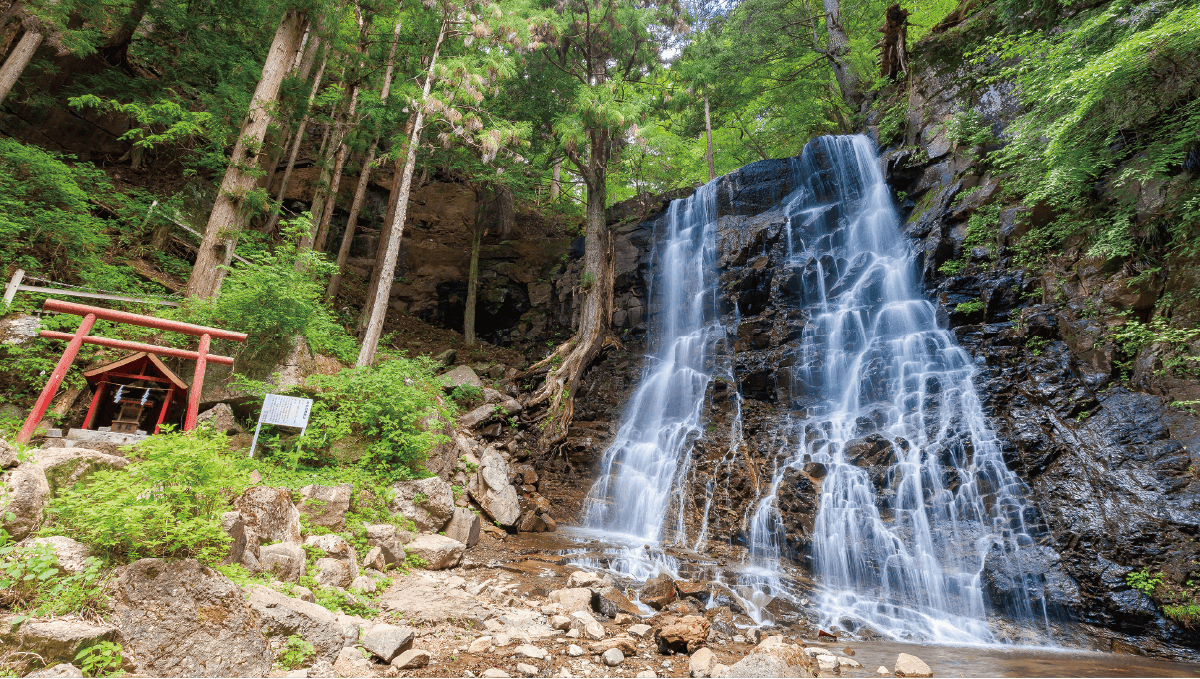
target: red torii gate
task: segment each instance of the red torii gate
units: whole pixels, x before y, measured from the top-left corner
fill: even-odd
[[[196,364],[183,431],[194,429],[207,361],[231,366],[234,358],[207,353],[213,338],[242,342],[247,340],[246,334],[153,317],[50,299],[43,304],[46,310],[83,316],[80,326],[73,335],[54,331],[40,331],[40,337],[69,341],[64,352],[16,439],[19,444],[27,443],[43,417],[80,348],[84,343],[107,347],[196,360]],[[200,337],[198,351],[191,351],[136,342],[88,336],[97,318],[101,319]]]

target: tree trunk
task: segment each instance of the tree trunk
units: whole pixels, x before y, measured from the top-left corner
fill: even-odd
[[[300,123],[293,140],[288,162],[283,175],[279,192],[276,199],[276,206],[262,232],[269,234],[273,232],[279,220],[288,183],[292,174],[301,144],[303,140],[309,118],[308,111]],[[310,111],[323,79],[323,75],[328,59],[328,53],[319,67],[313,83],[307,103],[307,107]]]
[[[225,273],[218,265],[232,257],[238,231],[244,218],[243,203],[245,194],[253,188],[256,179],[250,172],[271,120],[271,109],[277,97],[280,86],[297,50],[306,22],[306,13],[289,9],[281,20],[270,49],[246,119],[241,129],[202,240],[188,285],[188,296],[193,297],[216,297]]]
[[[858,89],[857,77],[852,66],[845,58],[850,52],[849,40],[841,21],[840,0],[823,0],[829,43],[825,53],[829,59],[843,98],[853,111],[858,112],[862,97]]]
[[[612,235],[607,225],[605,208],[606,198],[606,174],[609,144],[607,132],[590,131],[591,147],[584,179],[587,187],[587,201],[584,270],[579,289],[585,296],[577,334],[529,370],[534,372],[552,365],[556,358],[562,358],[561,364],[548,370],[545,380],[529,401],[529,405],[548,403],[551,422],[544,428],[544,437],[550,444],[563,439],[573,416],[574,397],[583,374],[609,339],[613,302],[613,254]]]
[[[11,89],[15,84],[38,48],[45,38],[41,32],[31,30],[27,30],[18,42],[0,68],[0,103],[2,103]]]
[[[449,25],[449,18],[443,20],[430,62],[420,104],[417,109],[413,128],[409,142],[403,175],[397,178],[400,183],[394,202],[393,226],[386,246],[380,280],[375,293],[371,314],[356,366],[361,367],[373,364],[383,328],[391,285],[384,285],[383,281],[389,282],[393,279],[406,217],[412,178],[423,125],[425,108],[428,103],[434,78],[437,59]]]
[[[707,159],[709,182],[716,178],[714,163],[710,109],[709,99],[706,93],[704,99],[705,127],[707,150]]]
[[[885,10],[885,23],[879,30],[883,35],[876,47],[881,51],[878,60],[881,76],[893,80],[901,73],[907,73],[907,29],[909,12],[901,8],[899,4],[893,4]]]
[[[375,259],[368,286],[368,291],[356,329],[356,334],[360,339],[365,336],[368,323],[374,309],[373,305],[382,278],[383,264],[382,250],[390,240],[393,226],[395,223],[396,197],[400,189],[400,178],[404,169],[404,161],[407,156],[407,145],[413,129],[416,118],[415,113],[410,115],[405,127],[405,136],[394,165],[392,188],[389,193],[388,204],[380,234]]]
[[[332,276],[326,292],[326,300],[332,300],[337,295],[357,226],[358,216],[365,198],[365,194],[369,184],[370,174],[373,167],[380,134],[380,127],[378,123],[372,141],[363,164],[355,194],[351,205],[347,222],[336,260],[337,272]],[[390,92],[394,70],[395,53],[402,26],[401,22],[397,21],[394,32],[380,95],[382,104],[386,105]]]
[[[338,151],[334,165],[327,198],[322,215],[320,217],[314,244],[314,249],[319,252],[324,251],[329,227],[336,202],[343,170],[349,154],[349,146],[346,142],[347,129],[351,124],[355,113],[359,90],[359,86],[356,82],[352,87],[349,106],[344,117],[340,120],[337,134],[338,140]]]
[[[464,343],[468,346],[475,345],[475,326],[478,279],[478,262],[484,228],[477,221],[473,230],[470,256],[468,286],[464,312]]]
[[[554,161],[552,179],[550,190],[550,201],[553,202],[558,198],[561,190],[561,177],[562,161],[561,158]]]

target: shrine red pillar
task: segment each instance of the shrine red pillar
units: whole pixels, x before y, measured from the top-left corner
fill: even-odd
[[[189,390],[189,401],[183,431],[190,431],[195,428],[196,420],[206,367],[208,351],[210,346],[211,336],[206,333],[201,336],[197,352],[196,365],[193,380]]]
[[[161,426],[172,402],[175,392],[175,387],[173,383],[167,393],[157,421],[154,429],[153,434],[158,434]]]
[[[95,393],[91,403],[82,428],[85,429],[91,429],[94,421],[98,405],[102,397],[102,393],[106,391],[107,382],[102,381],[97,384]]]
[[[31,438],[37,426],[43,418],[74,359],[83,343],[83,339],[91,330],[97,318],[96,314],[88,313],[84,318],[69,343],[16,439],[17,443],[26,444]]]

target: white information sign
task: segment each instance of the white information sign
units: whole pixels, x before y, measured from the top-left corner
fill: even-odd
[[[313,401],[309,399],[272,394],[266,394],[249,455],[252,459],[262,424],[275,425],[300,428],[302,436],[306,429],[311,411]]]

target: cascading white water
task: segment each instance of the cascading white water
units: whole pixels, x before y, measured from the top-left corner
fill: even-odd
[[[1018,617],[1045,618],[1045,611],[1031,611],[1020,566],[1020,550],[1031,543],[1025,486],[1005,465],[996,438],[987,427],[972,381],[976,368],[948,331],[938,326],[935,307],[921,293],[915,254],[908,249],[871,141],[857,136],[817,138],[791,163],[793,191],[786,200],[786,270],[774,273],[795,296],[781,301],[798,309],[806,324],[790,367],[791,403],[777,437],[787,448],[749,521],[749,557],[729,582],[755,621],[769,619],[763,608],[773,596],[799,601],[780,564],[786,552],[777,496],[791,474],[802,473],[821,487],[819,510],[809,537],[822,627],[853,631],[866,627],[886,637],[947,643],[993,643],[997,640],[988,623],[982,584],[985,559],[1003,560],[1016,590],[1006,607]],[[671,206],[652,257],[651,312],[651,357],[613,444],[604,452],[599,479],[588,494],[585,529],[602,532],[608,546],[604,564],[589,558],[577,561],[643,580],[659,571],[677,572],[677,561],[657,547],[665,537],[686,546],[684,523],[693,440],[702,432],[706,391],[716,373],[733,380],[727,347],[732,335],[719,317],[715,244],[717,179]],[[706,540],[713,486],[708,481],[696,547]],[[740,417],[734,423],[733,447],[737,445]]]
[[[795,305],[804,309],[806,324],[791,370],[793,403],[807,407],[806,416],[785,421],[800,442],[775,474],[770,493],[761,499],[751,524],[752,559],[768,564],[778,561],[783,550],[775,493],[787,475],[803,469],[820,483],[820,505],[810,537],[815,576],[821,592],[816,605],[824,626],[852,630],[864,625],[887,637],[950,643],[994,643],[996,639],[988,624],[982,581],[985,558],[1009,559],[1019,571],[1020,549],[1031,544],[1024,485],[1006,466],[994,434],[988,429],[972,380],[975,369],[968,355],[937,322],[935,307],[921,294],[915,256],[906,245],[872,144],[865,136],[820,138],[809,144],[793,166],[798,186],[788,202],[789,272],[798,280]],[[1033,618],[1023,591],[1008,604]]]
[[[650,309],[654,322],[647,368],[631,400],[615,440],[603,455],[600,477],[589,493],[584,526],[626,536],[635,544],[659,542],[673,501],[676,505],[677,533],[683,533],[683,511],[677,511],[684,485],[678,481],[687,476],[692,443],[702,430],[705,395],[713,375],[713,345],[726,337],[717,312],[717,275],[715,264],[716,182],[710,182],[685,199],[672,201],[665,223],[666,233],[656,235],[652,265],[655,275],[649,290]]]

